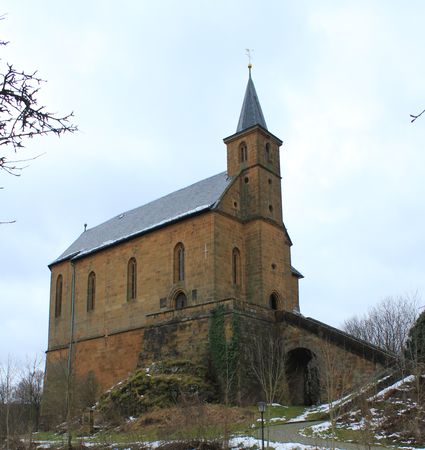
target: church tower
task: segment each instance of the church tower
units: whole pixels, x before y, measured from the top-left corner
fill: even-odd
[[[280,164],[280,157],[279,153],[282,141],[271,133],[268,130],[251,75],[251,68],[249,65],[249,77],[244,99],[238,123],[236,133],[224,139],[227,149],[227,167],[229,176],[242,176],[243,180],[241,192],[242,216],[243,220],[250,220],[261,217],[283,225],[282,218],[282,210]]]
[[[280,166],[280,148],[283,142],[268,130],[252,78],[250,63],[249,67],[249,76],[236,133],[224,139],[227,149],[227,174],[236,179],[240,204],[237,215],[244,225],[246,261],[245,287],[246,301],[275,309],[299,310],[298,295],[298,280],[303,276],[291,266],[290,248],[292,244],[284,224],[282,216],[281,177]]]

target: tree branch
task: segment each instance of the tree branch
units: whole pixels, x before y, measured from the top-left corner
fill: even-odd
[[[78,129],[72,122],[73,113],[61,116],[46,111],[44,106],[38,106],[37,98],[40,87],[45,81],[38,77],[36,72],[28,73],[16,70],[11,64],[6,64],[5,72],[0,74],[0,146],[10,146],[16,151],[24,146],[24,141],[35,136],[53,134],[59,136],[67,132],[74,132]],[[20,166],[21,161],[10,161],[4,156],[0,156],[0,169],[12,175],[19,176],[18,172],[24,168]],[[0,46],[8,44],[0,40]]]
[[[420,113],[421,114],[415,115],[410,114],[411,119],[412,117],[411,123],[412,123],[418,118],[425,112],[425,110],[424,110]]]

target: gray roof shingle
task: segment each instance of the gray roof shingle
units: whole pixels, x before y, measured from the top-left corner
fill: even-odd
[[[255,88],[254,84],[251,77],[251,72],[249,72],[249,78],[241,111],[236,131],[237,133],[247,129],[255,125],[260,125],[267,130],[267,126],[265,121],[261,107]]]
[[[226,189],[230,185],[232,178],[227,176],[227,172],[223,172],[165,196],[140,207],[123,213],[101,224],[82,233],[73,244],[64,251],[52,264],[75,257],[79,257],[110,246],[127,239],[144,233],[169,223],[199,212],[214,208]]]

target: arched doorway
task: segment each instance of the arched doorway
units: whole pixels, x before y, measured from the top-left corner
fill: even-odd
[[[320,384],[318,367],[315,355],[308,348],[295,348],[287,353],[286,360],[286,374],[289,391],[290,399],[292,405],[310,405],[317,404],[320,400]]]
[[[184,292],[180,291],[181,292],[178,292],[175,298],[175,309],[182,309],[186,307],[187,305],[187,298]]]

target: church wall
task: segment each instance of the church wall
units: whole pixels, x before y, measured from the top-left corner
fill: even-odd
[[[263,211],[261,210],[260,193],[260,175],[258,166],[255,166],[248,169],[242,174],[240,178],[242,198],[241,197],[242,213],[244,219],[258,218]]]
[[[217,209],[222,212],[230,216],[234,217],[240,221],[242,221],[244,217],[244,207],[243,198],[241,195],[241,188],[240,177],[237,177],[230,185],[223,196],[220,200],[219,204]]]
[[[244,231],[246,246],[246,276],[247,280],[246,284],[247,296],[247,301],[253,303],[263,305],[264,291],[264,285],[262,261],[262,249],[261,220],[249,221],[244,226]]]
[[[215,300],[219,300],[229,298],[235,298],[244,299],[247,281],[246,262],[247,257],[244,236],[244,225],[240,222],[224,215],[220,214],[214,214],[214,250],[215,260],[214,264],[215,282]],[[235,247],[239,250],[241,267],[240,274],[240,283],[233,285],[232,274],[232,252]]]
[[[269,220],[275,221],[282,226],[282,210],[281,187],[280,178],[272,173],[259,166],[253,166],[243,171],[233,183],[224,196],[220,203],[219,209],[229,214],[245,221],[263,217]]]
[[[71,309],[72,275],[72,268],[69,262],[61,262],[52,269],[51,274],[50,299],[49,320],[49,330],[48,339],[49,345],[60,345],[64,342],[69,342]],[[62,298],[61,313],[59,317],[55,317],[56,285],[59,273],[62,275]]]
[[[321,400],[326,401],[326,383],[330,367],[336,382],[336,389],[346,390],[372,377],[382,366],[335,344],[329,342],[319,336],[287,323],[276,323],[274,312],[267,308],[232,300],[226,300],[221,302],[212,302],[204,305],[190,306],[181,310],[165,311],[152,316],[152,324],[139,329],[78,342],[74,346],[73,367],[77,376],[82,380],[90,372],[94,372],[101,391],[105,390],[127,376],[138,367],[147,367],[151,362],[170,358],[189,359],[198,364],[208,365],[208,334],[210,323],[210,311],[219,304],[223,304],[226,312],[226,325],[230,326],[233,314],[237,314],[240,330],[240,361],[243,368],[239,376],[239,398],[243,401],[260,401],[258,387],[250,371],[248,356],[254,339],[263,338],[273,332],[284,339],[286,353],[298,348],[308,349],[316,356],[319,374]],[[61,358],[66,360],[68,356],[67,349],[47,352],[47,368]]]
[[[113,335],[100,337],[75,343],[73,347],[72,370],[77,379],[77,383],[85,378],[90,372],[94,374],[101,393],[120,380],[127,376],[136,369],[143,338],[143,329],[139,329]],[[48,351],[46,357],[46,384],[48,387],[51,377],[57,377],[57,364],[61,365],[64,374],[66,374],[68,361],[68,348],[58,349],[59,350]]]
[[[264,170],[257,168],[258,172],[258,181],[261,188],[259,193],[260,199],[260,210],[263,216],[280,224],[282,224],[282,209],[281,186],[280,178],[274,174]]]
[[[160,298],[166,299],[165,310],[174,308],[173,302],[175,293],[180,290],[186,293],[189,304],[212,300],[214,293],[213,279],[210,275],[214,269],[212,252],[214,235],[212,213],[208,213],[173,224],[161,229],[75,261],[75,339],[81,339],[107,335],[118,331],[146,325],[146,314],[160,311]],[[72,266],[69,261],[52,266],[52,286],[49,348],[67,344],[69,340],[71,309],[71,292]],[[185,247],[185,280],[176,284],[173,279],[173,264],[174,246],[181,241]],[[137,299],[127,301],[127,267],[130,257],[135,257],[137,262]],[[64,278],[63,305],[61,317],[54,319],[55,281],[60,272]],[[96,275],[96,283],[95,306],[93,311],[87,311],[87,288],[88,276],[92,270]],[[196,290],[196,298],[192,296],[192,290]]]
[[[215,215],[215,247],[216,261],[215,265],[216,283],[216,299],[222,299],[231,297],[241,299],[267,307],[269,306],[269,298],[273,291],[277,293],[280,301],[278,308],[292,310],[298,306],[298,280],[291,274],[290,248],[283,229],[264,220],[255,220],[243,224],[224,215]],[[232,284],[232,250],[236,246],[241,252],[242,275],[241,288]],[[233,197],[229,193],[229,198]]]
[[[225,139],[227,147],[227,161],[228,175],[235,176],[248,167],[260,164],[280,176],[280,168],[279,145],[276,139],[259,127],[229,140]],[[247,147],[247,160],[241,162],[240,153],[240,143],[245,143]],[[266,142],[270,144],[270,158],[266,158],[265,146]]]
[[[294,288],[294,278],[291,272],[290,247],[285,235],[284,231],[280,228],[266,221],[260,221],[261,231],[261,246],[262,250],[261,257],[261,266],[263,270],[264,288],[264,292],[261,301],[264,306],[269,306],[269,298],[272,293],[276,293],[278,297],[278,309],[292,310],[298,306],[298,293]]]
[[[75,347],[74,360],[75,371],[77,376],[83,377],[90,372],[94,373],[97,381],[102,390],[107,389],[120,380],[126,377],[137,367],[137,363],[143,339],[143,329],[139,329],[78,343]]]
[[[180,310],[164,311],[154,316],[152,322],[156,325],[147,325],[133,330],[105,335],[96,338],[83,340],[75,343],[73,347],[72,367],[75,374],[81,381],[91,371],[95,376],[101,392],[107,389],[130,374],[138,367],[146,367],[152,362],[170,358],[189,359],[196,363],[207,364],[207,348],[208,344],[209,316],[211,309],[216,307],[216,303],[212,302],[204,305],[190,306]],[[66,371],[68,356],[68,347],[47,352],[46,364],[47,370],[46,375],[48,379],[50,373],[49,368],[60,360]],[[227,308],[231,308],[232,302],[224,302]]]

